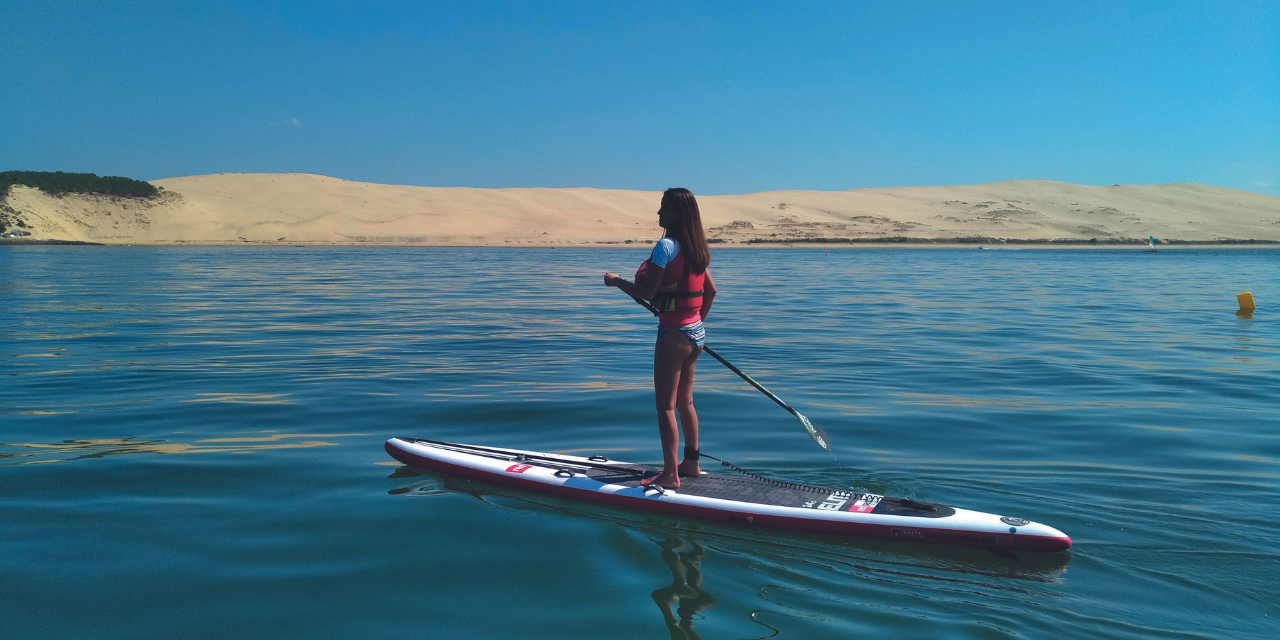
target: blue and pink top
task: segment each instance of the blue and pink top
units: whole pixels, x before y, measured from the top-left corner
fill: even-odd
[[[695,324],[701,320],[700,311],[703,301],[703,289],[705,278],[705,272],[695,274],[691,273],[678,242],[671,238],[662,238],[655,246],[650,259],[643,263],[636,275],[636,283],[641,282],[648,263],[665,269],[662,283],[654,300],[654,305],[659,311],[659,325],[680,327]]]

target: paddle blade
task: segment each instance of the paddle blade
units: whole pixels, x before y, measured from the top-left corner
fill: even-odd
[[[827,452],[831,452],[831,447],[829,438],[827,434],[822,428],[812,424],[807,417],[797,411],[793,413],[799,420],[801,424],[812,439]]]

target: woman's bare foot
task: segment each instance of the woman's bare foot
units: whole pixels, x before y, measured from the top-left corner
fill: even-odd
[[[678,489],[680,485],[679,477],[676,473],[672,473],[664,470],[661,474],[651,477],[640,480],[642,486],[649,486],[656,483],[659,486],[665,489]]]
[[[702,472],[696,460],[685,460],[678,465],[678,475],[681,477],[696,477],[701,476]]]

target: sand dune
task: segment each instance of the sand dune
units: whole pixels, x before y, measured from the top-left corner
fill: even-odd
[[[35,189],[14,186],[4,205],[28,223],[34,238],[77,240],[118,244],[363,243],[462,245],[578,245],[652,241],[660,235],[655,213],[660,199],[658,192],[572,188],[477,189],[398,186],[354,182],[308,174],[213,174],[152,181],[165,192],[155,199],[79,195],[51,196]],[[1037,180],[962,186],[878,188],[832,192],[784,191],[698,197],[710,238],[724,242],[912,239],[943,242],[973,237],[1029,240],[1113,241],[1148,237],[1177,241],[1280,240],[1280,197],[1196,184],[1089,186]]]

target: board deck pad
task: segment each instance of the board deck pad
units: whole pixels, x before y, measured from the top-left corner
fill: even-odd
[[[755,478],[707,472],[698,477],[683,477],[679,488],[671,490],[683,495],[722,499],[755,504],[865,513],[888,514],[902,516],[939,518],[954,514],[954,509],[943,505],[914,503],[933,510],[903,506],[900,499],[839,489],[816,487],[801,490],[784,485],[793,483],[775,483]],[[643,465],[611,463],[612,465],[635,470],[633,474],[601,469],[589,469],[585,475],[600,482],[628,487],[640,487],[642,478],[660,474],[660,469]]]

